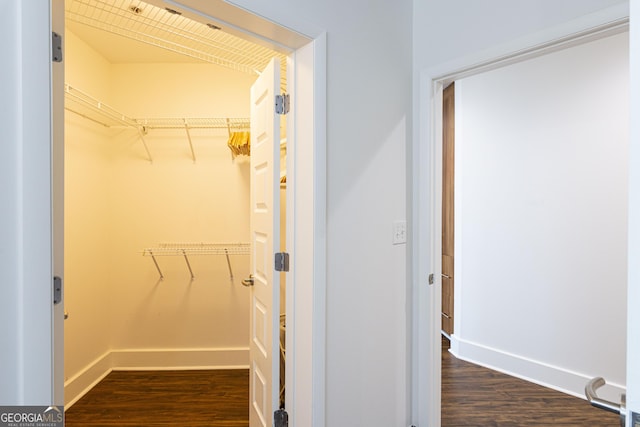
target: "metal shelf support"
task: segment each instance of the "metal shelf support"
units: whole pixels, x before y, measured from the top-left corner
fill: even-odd
[[[142,255],[151,257],[162,281],[164,276],[158,262],[157,257],[162,256],[181,256],[184,258],[192,280],[196,278],[190,261],[188,256],[215,255],[224,255],[228,266],[230,279],[234,278],[233,271],[230,259],[230,255],[250,255],[252,246],[248,243],[163,243],[154,248],[147,248],[143,250]]]

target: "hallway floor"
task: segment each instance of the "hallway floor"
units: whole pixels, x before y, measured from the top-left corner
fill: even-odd
[[[247,370],[210,370],[204,371],[115,371],[110,374],[65,413],[66,427],[125,426],[141,426],[248,427],[248,398],[249,376]],[[472,426],[483,427],[545,427],[558,426],[619,427],[617,415],[591,407],[586,401],[459,360],[448,352],[448,341],[443,340],[442,363],[442,427]]]
[[[619,427],[619,416],[593,407],[584,400],[531,383],[457,359],[448,351],[449,341],[443,338],[442,363],[442,427],[474,426],[481,427],[497,426],[502,427],[522,427],[526,426],[545,427],[572,426],[579,427]]]

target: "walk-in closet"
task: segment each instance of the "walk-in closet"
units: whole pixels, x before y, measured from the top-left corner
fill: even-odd
[[[286,55],[228,33],[215,22],[195,22],[171,10],[135,0],[66,0],[65,65],[65,387],[65,404],[71,406],[112,370],[153,370],[248,369],[250,288],[241,284],[250,273],[250,172],[249,167],[250,87],[271,58],[278,57],[284,67]],[[281,221],[284,225],[286,138],[281,141]]]

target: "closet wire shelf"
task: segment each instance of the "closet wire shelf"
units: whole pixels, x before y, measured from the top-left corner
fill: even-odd
[[[164,256],[183,256],[193,281],[195,277],[189,260],[189,256],[212,255],[225,255],[230,276],[230,280],[234,278],[230,259],[230,255],[250,255],[251,251],[251,243],[161,243],[156,247],[143,249],[142,255],[151,257],[158,272],[161,280],[165,279],[156,257]]]
[[[184,129],[189,143],[192,159],[195,163],[196,159],[190,129],[226,129],[230,137],[233,131],[250,130],[250,118],[132,118],[122,113],[116,109],[69,84],[65,84],[65,109],[70,111],[82,117],[107,128],[122,129],[130,128],[136,130],[146,152],[148,159],[152,164],[153,160],[145,138],[150,129]]]
[[[258,76],[274,56],[280,58],[282,70],[282,85],[286,87],[286,54],[241,38],[225,31],[218,23],[208,19],[204,22],[196,21],[180,14],[139,0],[66,0],[65,15],[71,29],[79,24],[100,30],[202,61],[225,67],[232,70]]]

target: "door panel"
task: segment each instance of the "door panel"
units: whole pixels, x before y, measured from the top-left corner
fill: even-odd
[[[266,427],[272,425],[273,413],[278,407],[279,395],[279,296],[280,290],[279,275],[274,273],[273,256],[280,249],[279,199],[280,171],[279,162],[280,118],[275,113],[275,99],[280,81],[280,65],[278,59],[273,59],[251,88],[251,217],[252,264],[253,286],[251,290],[250,329],[250,427]]]
[[[454,165],[455,121],[454,82],[443,91],[443,175],[442,212],[442,330],[449,335],[453,334],[454,298],[454,174]]]

